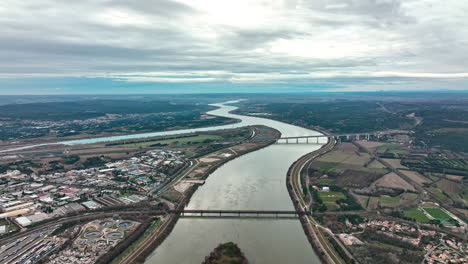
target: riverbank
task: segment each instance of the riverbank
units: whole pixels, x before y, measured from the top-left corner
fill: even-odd
[[[167,238],[175,226],[180,217],[179,215],[170,215],[163,221],[164,222],[142,241],[138,241],[139,243],[136,250],[127,253],[127,255],[119,260],[112,263],[115,264],[124,264],[143,263],[148,256]],[[228,162],[248,153],[267,147],[275,143],[275,140],[271,140],[254,144],[246,142],[236,145],[237,146],[250,146],[243,151],[231,156],[227,157],[220,162],[203,172],[204,173],[198,177],[202,179],[206,179],[216,170]],[[181,210],[189,203],[191,198],[200,185],[194,185],[186,190],[181,200],[175,209]],[[280,132],[271,128],[267,128],[276,132],[275,138],[279,138],[281,136]],[[254,137],[263,137],[262,133],[257,130]],[[196,165],[190,169],[192,171],[200,164],[196,162]],[[199,158],[200,159],[213,154],[211,153]],[[174,186],[184,178],[180,178],[178,182],[173,183]],[[233,147],[229,147],[222,150],[226,150]],[[115,258],[119,259],[119,257]]]
[[[291,165],[288,171],[286,180],[288,192],[296,210],[303,210],[307,211],[310,210],[307,205],[301,192],[302,189],[298,180],[303,167],[307,162],[320,156],[332,150],[335,144],[335,140],[330,136],[328,143],[324,145],[319,149],[301,157]],[[328,244],[312,217],[301,215],[299,218],[305,234],[312,247],[323,263],[327,264],[342,263],[342,262],[333,249],[327,247]]]
[[[148,130],[143,130],[133,134],[114,132],[105,132],[94,134],[83,134],[65,137],[47,137],[39,138],[23,139],[20,141],[2,141],[2,145],[0,147],[0,153],[7,153],[16,150],[24,150],[35,149],[46,146],[59,146],[70,145],[66,143],[79,144],[80,141],[91,141],[102,138],[124,138],[128,136],[134,138],[134,139],[152,137],[153,134],[166,134],[171,135],[172,132],[187,130],[187,131],[194,130],[201,130],[213,127],[220,127],[239,124],[242,120],[234,118],[232,118],[228,121],[214,125],[195,127],[184,126],[180,127],[173,127],[156,132]]]

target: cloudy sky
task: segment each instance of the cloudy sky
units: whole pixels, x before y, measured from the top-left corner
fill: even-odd
[[[1,0],[0,5],[0,94],[97,93],[240,92],[333,91],[414,90],[468,90],[468,1],[462,0],[268,0],[264,1],[244,0],[81,0],[77,1],[57,0]]]

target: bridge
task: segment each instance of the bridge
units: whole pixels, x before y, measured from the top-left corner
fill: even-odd
[[[284,217],[298,217],[304,215],[311,215],[311,212],[307,211],[283,210],[210,210],[188,209],[182,210],[169,210],[166,212],[173,214],[178,214],[182,216],[201,217],[251,217],[256,218],[277,217],[275,218]]]
[[[363,139],[369,140],[371,136],[378,136],[378,133],[374,132],[370,132],[366,133],[358,133],[336,134],[331,134],[327,135],[323,134],[319,135],[301,136],[289,137],[283,137],[276,139],[276,143],[279,144],[287,144],[291,143],[300,144],[319,144],[319,139],[322,138],[334,138],[338,141],[341,141],[342,138],[346,138],[347,140],[354,139],[358,140],[362,138]]]

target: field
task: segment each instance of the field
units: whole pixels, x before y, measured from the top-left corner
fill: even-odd
[[[337,201],[335,200],[344,199],[345,197],[345,195],[343,193],[339,192],[319,192],[319,196],[325,204],[330,203],[334,203]]]
[[[385,166],[383,164],[376,160],[373,161],[369,164],[368,164],[367,168],[385,168]]]
[[[431,187],[426,189],[430,190],[429,191],[439,198],[445,201],[449,200],[448,199],[448,198],[439,188]]]
[[[449,180],[443,179],[442,179],[436,183],[437,187],[450,197],[450,198],[454,200],[458,200],[462,199],[459,194],[463,193],[464,188],[463,184],[457,183]]]
[[[371,196],[370,198],[369,196],[367,207],[369,210],[373,210],[378,208],[379,203],[379,199],[380,198],[376,197]]]
[[[394,189],[400,189],[404,190],[415,191],[414,187],[399,176],[395,173],[392,172],[385,175],[373,183],[372,185],[378,187],[382,187]]]
[[[441,209],[439,208],[424,208],[425,211],[434,218],[436,219],[443,220],[449,220],[453,218],[451,217]]]
[[[383,207],[398,207],[400,202],[400,198],[396,197],[384,196],[380,196],[379,199],[380,205]]]
[[[406,210],[404,211],[404,215],[409,218],[413,219],[417,222],[424,223],[429,223],[430,219],[419,209],[414,208],[412,209]]]
[[[321,178],[317,181],[321,184],[325,185],[329,185],[334,182],[334,179],[330,178]]]
[[[325,204],[327,206],[328,210],[335,210],[339,209],[339,205],[336,202],[337,200],[346,198],[344,194],[340,192],[319,192],[318,194],[321,199],[322,199],[324,205]]]
[[[399,154],[404,154],[409,153],[409,150],[406,148],[398,144],[385,144],[377,147],[377,150],[380,152],[387,152]]]
[[[202,134],[200,135],[196,135],[185,137],[175,138],[167,138],[157,139],[150,141],[126,144],[120,144],[122,145],[130,147],[149,147],[156,144],[167,145],[179,145],[196,144],[206,142],[210,142],[222,139],[222,137],[218,135]]]
[[[402,173],[414,181],[421,185],[421,184],[433,182],[431,180],[425,177],[419,173],[415,171],[405,170],[398,170]]]
[[[401,164],[401,159],[383,159],[384,161],[388,163],[393,167],[399,169],[409,169]]]
[[[370,155],[366,153],[354,152],[344,152],[337,150],[336,150],[325,155],[318,159],[321,161],[326,162],[332,162],[346,164],[357,165],[362,166],[370,159]]]

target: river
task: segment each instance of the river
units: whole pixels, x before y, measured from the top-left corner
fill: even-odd
[[[168,263],[201,263],[208,254],[220,243],[231,241],[237,243],[251,263],[321,263],[312,249],[297,219],[251,219],[181,218],[169,236],[146,260],[145,264]],[[321,145],[303,144],[276,144],[242,156],[227,163],[210,175],[204,185],[199,188],[192,197],[187,209],[245,209],[276,210],[295,210],[286,188],[286,174],[288,169],[293,162],[305,154],[318,149]],[[229,113],[237,108],[223,104],[213,104],[221,108],[208,112],[212,115],[234,118],[242,120],[235,126],[256,125],[265,125],[279,130],[283,136],[293,136],[318,135],[318,132],[268,119],[238,115]],[[322,144],[326,143],[326,138],[323,138]]]
[[[314,252],[308,242],[298,219],[249,219],[181,218],[169,236],[146,260],[145,264],[182,264],[201,263],[208,254],[220,243],[231,241],[237,243],[251,263],[267,263],[271,264],[282,263],[320,263],[319,259]],[[307,153],[319,149],[321,145],[315,144],[276,144],[244,155],[225,164],[209,176],[204,185],[199,188],[192,197],[187,209],[249,209],[272,210],[295,210],[286,188],[286,174],[288,169],[293,162]],[[169,135],[234,128],[251,125],[265,125],[276,129],[281,132],[283,136],[294,136],[317,135],[321,134],[315,131],[268,119],[231,114],[237,107],[227,105],[238,101],[233,101],[220,104],[212,104],[220,108],[207,113],[212,115],[240,119],[239,123],[228,125],[201,128],[128,135],[47,143],[3,150],[3,152],[55,144],[75,145],[129,139]],[[327,139],[321,138],[321,144],[325,144]]]

